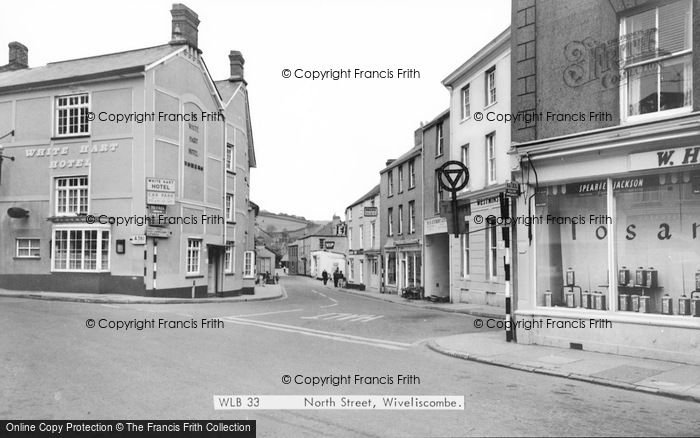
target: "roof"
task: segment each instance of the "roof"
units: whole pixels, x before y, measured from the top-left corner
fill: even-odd
[[[248,142],[248,147],[249,167],[255,168],[257,165],[253,140],[252,129],[247,88],[245,88],[245,81],[234,81],[226,79],[224,80],[215,81],[214,84],[222,98],[224,105],[227,105],[235,94],[237,94],[242,87],[244,96],[246,117],[246,126]]]
[[[380,171],[380,174],[384,173],[403,163],[416,156],[420,154],[423,146],[419,145],[414,147],[410,150],[402,155],[400,157]]]
[[[380,184],[377,184],[377,185],[364,195],[349,206],[346,208],[350,208],[367,200],[379,195],[380,191]]]
[[[452,85],[459,80],[472,69],[491,55],[500,47],[505,44],[510,51],[510,44],[509,44],[511,33],[510,25],[496,37],[488,43],[459,67],[448,75],[442,82],[443,85],[447,87]]]
[[[0,92],[24,88],[34,88],[45,85],[51,85],[64,82],[75,82],[110,75],[144,71],[147,66],[179,50],[183,47],[166,44],[158,46],[96,56],[50,63],[44,66],[32,68],[15,70],[0,73]]]
[[[432,120],[425,124],[422,128],[423,132],[435,125],[439,122],[445,120],[450,114],[450,108],[448,108],[442,112]]]

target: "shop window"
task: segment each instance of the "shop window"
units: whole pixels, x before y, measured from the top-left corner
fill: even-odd
[[[461,120],[465,120],[470,117],[470,88],[469,83],[461,89]]]
[[[229,171],[233,172],[234,170],[234,145],[228,143],[226,149],[226,169]]]
[[[108,230],[78,229],[63,228],[54,230],[54,235],[52,259],[52,271],[88,272],[103,271],[109,271],[110,232]]]
[[[349,278],[350,280],[354,280],[355,274],[354,259],[350,259],[348,265],[349,263]]]
[[[16,258],[40,258],[40,239],[32,238],[16,238]]]
[[[197,275],[200,273],[201,247],[202,241],[198,239],[188,239],[187,253],[186,257],[186,271],[187,275]]]
[[[487,222],[488,226],[486,230],[487,260],[487,270],[489,279],[496,280],[498,275],[498,252],[497,243],[498,227],[495,220],[489,219]]]
[[[622,19],[620,25],[620,64],[624,73],[622,88],[623,116],[632,117],[672,110],[690,109],[692,105],[692,20],[690,0],[681,0],[640,12]]]
[[[397,261],[395,252],[390,252],[387,254],[386,277],[387,275],[386,281],[388,285],[396,285],[396,265]]]
[[[231,241],[227,241],[224,260],[225,273],[230,274],[234,273],[235,254],[234,247],[234,242]]]
[[[608,243],[609,225],[606,199],[607,181],[603,180],[549,186],[542,189],[542,196],[538,196],[533,222],[536,240],[536,275],[537,305],[544,306],[582,307],[584,299],[583,307],[595,308],[596,298],[601,309],[608,309]]]
[[[88,176],[72,176],[70,177],[61,177],[55,179],[55,195],[56,215],[87,214],[88,210]]]
[[[64,137],[89,134],[89,130],[90,122],[88,121],[89,105],[89,94],[83,94],[57,97],[55,101],[55,118],[56,136]]]
[[[255,264],[255,253],[252,251],[244,251],[244,259],[243,276],[246,278],[253,278],[255,275],[254,268]]]
[[[617,296],[617,309],[624,312],[633,312],[682,315],[688,315],[691,295],[700,288],[700,248],[697,243],[700,231],[700,189],[697,183],[700,179],[700,172],[675,172],[626,178],[625,188],[614,189],[616,261],[615,267]]]
[[[470,274],[470,242],[469,229],[469,225],[467,222],[465,233],[460,236],[461,242],[461,278],[468,278]]]

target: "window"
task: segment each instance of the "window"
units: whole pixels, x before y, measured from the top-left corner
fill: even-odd
[[[393,208],[388,208],[387,220],[388,224],[388,236],[392,236],[393,234]]]
[[[16,258],[40,258],[40,239],[32,238],[16,238]]]
[[[497,257],[497,231],[498,227],[496,224],[495,220],[491,219],[488,222],[488,228],[486,229],[487,237],[486,241],[487,245],[487,263],[489,276],[491,280],[495,280],[497,277]]]
[[[234,273],[234,259],[235,255],[234,246],[234,242],[230,241],[227,241],[226,245],[224,263],[225,273],[232,274]]]
[[[351,250],[353,248],[352,241],[352,228],[350,227],[348,227],[347,232],[348,245],[348,249]]]
[[[371,247],[374,248],[375,246],[375,222],[372,222],[370,226],[370,239]]]
[[[225,209],[226,221],[229,222],[233,222],[234,220],[234,195],[232,194],[226,194],[226,204]]]
[[[234,145],[228,143],[226,149],[226,162],[225,160],[226,168],[227,170],[233,172],[234,170]]]
[[[255,253],[252,251],[244,251],[244,259],[243,276],[246,278],[253,278],[255,275],[254,269],[255,263]]]
[[[201,247],[202,241],[198,239],[188,239],[188,242],[186,258],[186,273],[189,275],[195,275],[199,274],[200,270],[201,251]]]
[[[71,136],[89,134],[89,123],[88,119],[89,105],[89,95],[86,93],[75,95],[57,97],[55,102],[56,118],[55,124],[56,128],[56,136]]]
[[[401,235],[403,232],[403,205],[399,205],[398,208],[398,221],[397,234]]]
[[[469,167],[469,144],[467,144],[461,147],[461,161],[468,169]],[[467,190],[469,186],[469,181],[465,187],[465,190]]]
[[[398,193],[402,193],[403,191],[403,165],[400,165],[398,169]]]
[[[464,120],[470,117],[470,87],[468,83],[466,86],[461,89],[461,119]]]
[[[388,196],[393,196],[393,171],[390,170],[387,175],[388,175]]]
[[[347,216],[347,220],[350,221],[353,219],[353,215],[352,208],[348,208],[346,216]]]
[[[439,156],[443,154],[444,150],[444,142],[443,123],[440,123],[436,125],[436,156]]]
[[[396,285],[396,252],[389,252],[386,257],[387,268],[386,271],[386,283],[389,285]]]
[[[378,264],[377,259],[372,259],[371,262],[371,274],[373,275],[377,275],[378,273]]]
[[[350,280],[354,280],[355,273],[354,264],[354,259],[350,259],[349,262],[349,278]]]
[[[466,278],[470,275],[470,242],[469,229],[469,225],[467,222],[465,233],[460,236],[461,242],[461,277]]]
[[[495,72],[495,66],[486,72],[486,106],[490,105],[496,102],[496,95]]]
[[[496,166],[495,143],[495,133],[488,134],[486,137],[487,175],[487,184],[492,184],[496,182]]]
[[[415,160],[411,159],[408,164],[409,178],[409,189],[411,189],[415,187]]]
[[[319,249],[324,249],[324,247],[325,239],[323,238],[319,238]]]
[[[620,64],[623,71],[622,88],[623,115],[630,117],[675,109],[688,108],[692,107],[692,30],[691,1],[683,0],[670,3],[623,18],[620,25]]]
[[[440,203],[443,199],[443,195],[444,191],[440,183],[439,184],[440,176],[440,171],[438,168],[435,172],[435,183],[434,210],[435,214],[440,212]]]
[[[110,235],[108,230],[63,228],[54,230],[54,236],[52,260],[53,271],[109,271],[109,255]]]
[[[415,233],[415,201],[410,201],[408,205],[409,205],[409,233]]]
[[[56,215],[87,214],[88,210],[88,176],[75,176],[73,177],[66,177],[56,178],[56,191],[55,195],[56,205]]]
[[[359,249],[363,249],[364,247],[364,240],[363,225],[359,225]]]

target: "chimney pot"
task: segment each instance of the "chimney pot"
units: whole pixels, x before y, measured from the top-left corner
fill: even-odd
[[[244,75],[244,65],[245,61],[240,51],[231,50],[229,54],[230,66],[230,74],[229,81],[241,81],[245,82]]]
[[[197,50],[198,47],[198,26],[200,22],[196,13],[185,5],[180,3],[172,4],[171,14],[172,18],[172,31],[170,44],[188,44]]]
[[[9,62],[8,67],[13,70],[18,69],[28,68],[28,48],[22,44],[16,41],[8,44],[9,50]]]

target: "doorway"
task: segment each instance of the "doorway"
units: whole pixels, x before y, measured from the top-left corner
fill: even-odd
[[[224,251],[225,247],[216,245],[207,245],[208,260],[207,289],[208,295],[218,295],[221,291],[221,269]]]

